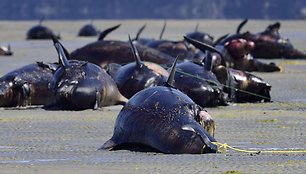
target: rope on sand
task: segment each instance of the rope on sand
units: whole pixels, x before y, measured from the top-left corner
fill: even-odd
[[[257,150],[259,151],[253,150],[248,150],[237,148],[230,146],[226,143],[212,142],[214,144],[218,146],[217,152],[222,153],[227,153],[225,152],[229,149],[239,152],[248,153],[254,153],[258,154],[263,153],[306,153],[306,149],[297,149],[281,150]]]

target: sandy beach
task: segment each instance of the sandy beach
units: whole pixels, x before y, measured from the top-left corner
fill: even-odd
[[[115,119],[123,106],[106,107],[99,110],[71,111],[45,111],[39,107],[21,108],[0,108],[0,174],[39,173],[48,173],[52,174],[61,173],[172,173],[218,173],[223,174],[230,173],[234,174],[251,173],[304,173],[306,169],[306,153],[293,153],[289,150],[306,150],[306,77],[306,60],[292,60],[276,59],[274,60],[262,60],[266,62],[273,62],[282,67],[282,71],[275,73],[254,73],[272,85],[271,95],[273,102],[269,103],[259,103],[231,104],[225,107],[207,108],[207,111],[214,117],[217,127],[215,137],[218,141],[242,149],[263,151],[259,154],[247,153],[229,150],[225,153],[194,155],[168,155],[157,153],[132,152],[124,150],[118,151],[96,151],[100,146],[112,136]],[[57,61],[57,54],[51,40],[39,41],[29,41],[25,39],[27,30],[39,21],[0,21],[0,45],[10,44],[15,55],[8,57],[0,56],[0,76],[10,71],[36,61],[52,62]],[[234,32],[240,20],[168,20],[167,28],[164,35],[165,39],[180,40],[185,33],[193,31],[196,23],[200,22],[199,30],[209,33],[216,38],[224,34]],[[137,31],[143,24],[147,22],[147,28],[143,33],[143,37],[158,38],[161,29],[163,24],[163,20],[96,20],[93,25],[102,30],[114,25],[121,23],[121,27],[105,38],[110,39],[128,40],[128,34],[135,35]],[[44,25],[52,28],[55,33],[60,33],[62,37],[61,43],[70,51],[74,50],[96,40],[96,37],[80,38],[76,36],[80,28],[91,21],[82,21],[45,21]],[[296,48],[306,51],[306,21],[279,21],[282,23],[281,30],[282,35],[289,38]],[[268,21],[250,20],[243,30],[249,30],[253,32],[260,32],[269,24],[276,21]],[[272,150],[287,150],[283,153],[264,152]]]

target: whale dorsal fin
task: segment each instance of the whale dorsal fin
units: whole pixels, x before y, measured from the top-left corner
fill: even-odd
[[[244,19],[238,26],[236,30],[236,34],[240,34],[241,29],[248,21],[248,19]]]
[[[224,59],[223,56],[223,55],[220,51],[213,47],[204,43],[198,41],[190,38],[186,36],[184,36],[185,40],[192,44],[193,45],[197,48],[199,49],[205,53],[206,51],[207,50],[211,52],[214,52],[220,55],[222,59]]]
[[[221,41],[230,35],[229,34],[228,32],[227,34],[220,36],[213,44],[213,46],[215,46],[219,44],[220,42]]]
[[[176,69],[176,65],[179,57],[177,56],[171,68],[171,70],[168,78],[166,84],[167,86],[171,86],[172,88],[174,79]]]
[[[212,65],[213,67],[212,61],[213,57],[212,59],[212,53],[211,55],[209,51],[206,51],[205,54],[205,61],[204,66],[205,70],[210,71],[212,70]]]
[[[161,40],[163,36],[167,23],[166,19],[164,22],[164,24],[159,37],[159,40]]]
[[[196,25],[195,30],[195,32],[198,32],[199,25],[199,21]]]
[[[281,26],[280,22],[275,22],[275,23],[268,26],[266,30],[274,30],[278,31],[279,30]]]
[[[45,16],[43,16],[39,21],[39,25],[41,25],[45,18]]]
[[[100,33],[98,40],[99,41],[105,40],[104,39],[108,34],[121,26],[121,24],[118,24],[118,25],[108,28]]]
[[[139,54],[137,49],[133,43],[130,37],[130,35],[127,37],[129,37],[129,41],[132,51],[136,64],[138,68],[142,68],[143,64],[141,61]]]
[[[138,31],[135,38],[132,40],[136,40],[137,41],[138,40],[141,33],[142,33],[146,26],[146,24],[144,24]]]
[[[59,58],[59,62],[64,68],[65,66],[65,69],[69,67],[69,60],[68,62],[69,54],[68,52],[64,47],[58,40],[54,35],[52,38],[52,39],[55,47],[58,53]]]

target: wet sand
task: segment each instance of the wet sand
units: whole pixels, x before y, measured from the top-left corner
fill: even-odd
[[[147,153],[124,151],[96,151],[100,146],[112,136],[115,119],[122,106],[111,106],[100,110],[70,111],[46,111],[38,107],[11,109],[0,108],[0,173],[139,173],[277,173],[304,173],[306,169],[306,153],[263,153],[258,154],[244,153],[230,150],[225,153],[197,155],[168,155],[156,153]],[[282,67],[282,73],[254,73],[263,78],[272,85],[272,103],[263,103],[231,104],[227,107],[207,108],[208,112],[214,117],[217,126],[215,138],[220,142],[243,149],[256,150],[277,150],[306,149],[306,111],[306,60],[288,60],[279,59],[275,60],[263,60],[268,62],[273,61]],[[0,56],[0,75],[35,61],[53,62],[57,60],[56,52],[51,41],[26,41],[26,31],[37,22],[33,21],[22,21],[16,22],[0,21],[0,44],[5,45],[10,42],[14,55],[11,57]],[[200,30],[205,31],[216,37],[235,31],[237,24],[241,21],[209,20],[188,20],[180,21],[169,19],[164,37],[168,39],[181,39],[183,34],[193,30],[197,22],[200,22]],[[163,20],[129,20],[119,21],[108,20],[104,21],[95,21],[95,25],[102,30],[115,24],[122,23],[121,27],[106,39],[114,39],[127,40],[127,34],[134,35],[140,26],[147,22],[147,28],[143,33],[143,37],[158,37],[163,24]],[[76,38],[79,28],[90,21],[45,21],[45,25],[53,29],[56,33],[60,32],[62,37],[62,43],[71,51],[96,40],[96,37],[84,38]],[[295,46],[304,51],[306,47],[306,21],[282,21],[281,33],[285,36],[289,37]],[[247,25],[244,30],[261,31],[270,23],[275,21],[251,21]]]

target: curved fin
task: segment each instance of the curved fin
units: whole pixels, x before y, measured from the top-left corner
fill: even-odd
[[[213,46],[215,46],[219,44],[220,42],[221,41],[230,35],[228,34],[230,33],[223,35],[216,40],[213,44]]]
[[[170,74],[167,80],[166,85],[171,86],[172,88],[174,79],[176,68],[176,66],[179,56],[177,56],[171,68]]]
[[[216,140],[210,135],[209,134],[205,129],[198,129],[200,128],[196,126],[191,124],[186,124],[188,125],[183,125],[181,128],[184,130],[193,132],[198,135],[199,135],[202,140],[207,146],[213,150],[217,151],[217,146],[211,142]]]
[[[241,29],[248,21],[248,19],[244,19],[238,26],[236,30],[236,34],[240,34]]]
[[[273,25],[278,29],[280,29],[281,25],[281,23],[279,22],[277,22]]]
[[[58,40],[55,36],[52,36],[52,39],[55,47],[58,53],[59,59],[59,63],[65,67],[66,69],[69,65],[69,60],[68,62],[69,54],[68,52]]]
[[[199,25],[199,21],[196,25],[195,30],[195,32],[198,32]]]
[[[185,36],[184,35],[185,40],[192,44],[193,45],[197,48],[204,52],[207,50],[213,52],[214,52],[220,55],[223,60],[223,56],[221,52],[215,48],[211,46],[206,44],[190,38]]]
[[[212,65],[213,67],[212,61],[213,57],[212,59],[212,54],[210,54],[207,50],[205,53],[205,61],[204,66],[205,70],[210,71],[212,70]]]
[[[164,24],[159,37],[159,40],[161,40],[163,36],[167,23],[166,19],[164,22]]]
[[[117,145],[112,139],[111,139],[107,141],[97,150],[110,150],[114,149]]]
[[[276,22],[273,24],[269,25],[266,29],[266,30],[271,31],[275,30],[278,31],[280,29],[281,25],[281,23],[280,22]]]
[[[128,36],[130,44],[132,51],[136,64],[138,68],[142,68],[143,64],[141,61],[139,54],[137,50],[130,37],[130,35]]]
[[[138,31],[135,38],[132,40],[136,40],[137,41],[138,40],[141,33],[142,33],[146,26],[146,24],[144,24]]]
[[[57,85],[59,80],[60,80],[64,73],[64,68],[58,68],[54,73],[48,85],[48,89],[50,89],[52,93],[55,93],[57,90]]]
[[[39,25],[41,25],[45,18],[45,16],[43,16],[39,21]]]
[[[100,33],[98,40],[99,41],[105,40],[104,39],[108,34],[121,26],[121,24],[118,24],[118,25],[111,27],[107,29]]]

